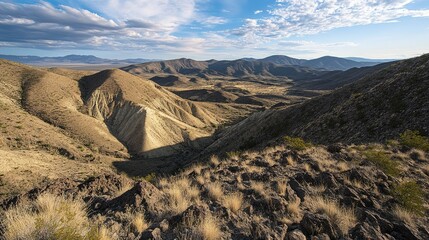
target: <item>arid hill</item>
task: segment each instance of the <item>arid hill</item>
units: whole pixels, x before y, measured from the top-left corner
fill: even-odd
[[[429,100],[427,92],[429,88],[429,54],[417,58],[401,61],[366,76],[354,83],[339,89],[329,94],[312,99],[288,108],[270,110],[256,113],[222,133],[219,139],[208,149],[223,149],[227,151],[239,148],[245,148],[274,139],[278,136],[284,134],[297,135],[318,143],[345,142],[343,143],[377,142],[384,141],[395,136],[407,129],[418,130],[425,135],[429,135]]]
[[[38,69],[0,59],[0,122],[1,180],[3,185],[2,194],[8,194],[21,186],[23,190],[38,184],[46,177],[53,178],[60,176],[83,176],[100,172],[110,172],[111,162],[119,162],[132,156],[156,157],[173,155],[202,148],[211,142],[211,137],[218,126],[228,124],[243,118],[256,108],[239,104],[194,103],[183,99],[150,81],[139,78],[120,70],[109,70],[98,73],[60,69]],[[62,166],[58,171],[54,170],[58,164]],[[83,168],[89,162],[94,165]],[[19,175],[28,172],[27,177]],[[75,170],[82,167],[82,171]]]

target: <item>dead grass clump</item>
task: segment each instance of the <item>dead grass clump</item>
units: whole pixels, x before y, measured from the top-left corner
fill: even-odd
[[[327,215],[331,222],[335,224],[340,230],[343,235],[347,234],[350,228],[354,226],[356,222],[355,212],[351,209],[341,207],[337,202],[320,196],[309,197],[305,202],[307,207],[311,210],[315,212]]]
[[[214,167],[217,167],[220,163],[220,161],[218,157],[219,156],[213,155],[210,157],[210,165]]]
[[[63,197],[50,194],[45,194],[38,197],[36,201],[29,205],[21,204],[5,212],[4,225],[4,238],[12,240],[17,239],[100,239],[100,232],[97,226],[90,222],[87,216],[86,207],[83,201],[73,200]]]
[[[282,181],[278,181],[276,186],[277,190],[277,193],[281,196],[286,196],[287,185],[287,181],[285,180],[280,180]]]
[[[266,194],[266,187],[264,183],[255,181],[251,181],[251,188],[257,193],[262,196],[265,196]]]
[[[286,160],[288,164],[288,165],[292,166],[296,166],[296,162],[295,161],[291,155],[288,155],[286,158]]]
[[[191,213],[185,217],[181,223],[175,231],[178,235],[178,239],[185,240],[201,239],[204,240],[217,240],[222,238],[222,232],[220,228],[220,224],[218,219],[210,214],[205,216],[197,217]]]
[[[224,206],[232,211],[232,212],[237,213],[238,211],[241,207],[243,203],[243,194],[236,192],[238,193],[234,193],[226,195],[223,199],[222,202]]]
[[[399,219],[412,226],[416,223],[415,222],[416,215],[412,212],[406,209],[396,206],[393,210],[394,215]]]
[[[301,210],[300,206],[301,202],[299,198],[297,198],[294,200],[289,202],[287,206],[287,210],[289,217],[286,219],[289,219],[292,223],[296,223],[300,221],[302,217]]]
[[[223,196],[224,195],[222,185],[220,183],[216,182],[212,183],[209,183],[207,186],[208,193],[211,198],[216,201],[220,201]]]
[[[221,238],[221,232],[219,224],[217,219],[213,217],[210,216],[205,218],[201,222],[199,226],[199,231],[203,239],[208,240],[216,240]]]
[[[196,182],[201,185],[204,185],[205,183],[205,178],[202,176],[200,175],[196,177]]]
[[[141,233],[149,227],[149,225],[147,221],[145,219],[143,214],[141,213],[137,213],[133,215],[132,220],[132,225],[134,228],[138,233]]]
[[[200,190],[196,186],[192,185],[189,179],[185,176],[182,176],[178,178],[173,178],[161,189],[166,193],[168,197],[168,201],[169,211],[173,213],[173,214],[177,214],[182,212],[187,209],[190,205],[194,203],[198,203],[200,200],[199,195],[200,197]]]

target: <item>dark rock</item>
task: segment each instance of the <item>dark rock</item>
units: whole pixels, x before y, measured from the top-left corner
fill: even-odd
[[[341,152],[342,148],[343,148],[342,145],[338,144],[332,144],[327,147],[327,151],[331,153],[337,153]]]
[[[329,188],[335,188],[339,185],[338,184],[335,178],[332,173],[327,172],[323,172],[316,176],[315,181],[318,185],[324,185],[328,187]]]
[[[354,228],[351,231],[351,235],[353,239],[358,240],[386,240],[390,239],[383,235],[380,231],[368,224],[369,223],[364,222],[359,224]]]
[[[306,194],[304,187],[298,182],[293,178],[291,178],[288,183],[288,185],[296,194],[301,200],[302,201],[303,201]]]
[[[292,231],[287,233],[286,240],[304,240],[308,239],[306,237],[302,232],[303,231],[298,230],[294,230]]]
[[[312,240],[329,240],[331,239],[328,235],[323,233],[324,234],[320,234],[316,236],[312,236],[311,239]]]
[[[161,230],[158,228],[154,228],[156,229],[144,231],[141,235],[140,240],[162,240]]]
[[[145,211],[145,212],[155,216],[160,214],[164,211],[163,206],[165,204],[160,204],[160,202],[165,201],[165,196],[163,192],[162,192],[152,184],[146,181],[142,181],[135,184],[135,186],[120,196],[109,201],[104,204],[103,209],[116,210],[122,211],[129,207],[133,207],[137,208],[142,207]]]
[[[330,237],[336,240],[339,236],[338,232],[331,222],[329,220],[325,215],[318,214],[306,213],[303,218],[301,222],[300,221],[301,229],[308,235],[316,235],[320,234],[325,233]]]

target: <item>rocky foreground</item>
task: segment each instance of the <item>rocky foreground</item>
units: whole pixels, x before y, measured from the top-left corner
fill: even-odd
[[[429,213],[427,209],[429,182],[429,166],[428,153],[421,150],[407,148],[392,140],[388,145],[351,145],[313,146],[298,139],[288,138],[259,151],[231,152],[223,159],[213,156],[208,163],[195,165],[175,175],[162,178],[153,174],[139,180],[132,180],[122,175],[113,174],[93,177],[81,182],[65,179],[47,185],[3,202],[3,230],[5,239],[26,239],[37,238],[44,230],[48,229],[64,239],[295,239],[429,239]],[[49,210],[64,213],[70,203],[80,202],[87,204],[86,216],[81,216],[82,224],[71,230],[64,227],[78,215],[72,212],[55,222],[65,221],[64,226],[54,226],[46,227],[36,224],[20,227],[33,231],[18,231],[17,222],[22,221],[22,216],[34,217]],[[65,202],[59,208],[47,207],[46,196]],[[50,222],[43,217],[39,217],[38,222]]]

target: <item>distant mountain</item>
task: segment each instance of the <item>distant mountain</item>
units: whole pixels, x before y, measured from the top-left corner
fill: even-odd
[[[373,62],[380,63],[391,62],[399,60],[400,59],[370,59],[366,58],[352,57],[346,57],[348,58],[344,58],[346,59],[358,62]]]
[[[358,62],[342,58],[335,57],[329,56],[318,58],[316,59],[305,61],[300,65],[320,69],[330,70],[331,71],[336,70],[340,70],[344,71],[353,68],[358,67],[362,67],[373,66],[378,64],[380,63],[374,62]]]
[[[295,65],[283,65],[256,60],[256,61],[237,60],[231,61],[216,61],[212,60],[208,61],[197,61],[190,59],[186,59],[182,58],[182,59],[137,64],[120,68],[123,70],[136,75],[143,75],[148,73],[153,74],[174,74],[197,75],[213,75],[239,77],[250,76],[283,77],[288,77],[297,80],[313,78],[325,73],[327,71],[313,69],[308,67]]]
[[[0,58],[25,64],[45,66],[53,65],[72,64],[91,64],[122,65],[155,61],[152,59],[143,59],[139,58],[135,59],[126,59],[122,60],[112,59],[107,59],[101,58],[91,55],[69,55],[61,57],[49,57],[27,56],[5,55],[0,55]]]
[[[302,64],[308,60],[297,59],[286,56],[280,55],[274,55],[266,58],[260,59],[259,60],[259,61],[264,62],[268,62],[281,65],[295,65],[299,66],[304,65]]]

